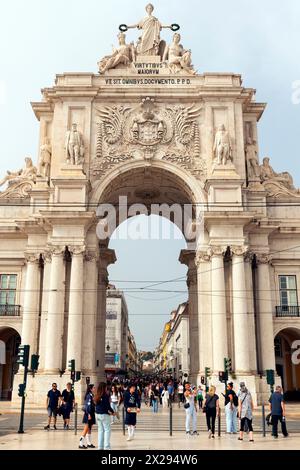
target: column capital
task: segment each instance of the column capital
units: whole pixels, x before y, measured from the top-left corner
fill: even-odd
[[[54,256],[63,256],[65,252],[66,247],[64,246],[66,245],[47,245],[48,253],[51,257]]]
[[[208,252],[209,252],[211,257],[222,257],[225,255],[227,248],[226,246],[221,246],[213,245],[209,247]]]
[[[242,245],[232,245],[234,246],[230,246],[231,253],[236,256],[240,257],[244,256],[245,257],[247,255],[248,251],[248,246]]]
[[[25,252],[24,256],[27,263],[35,264],[39,264],[40,258],[40,253],[34,252]]]
[[[71,246],[68,246],[68,248],[72,256],[83,256],[86,252],[86,247],[83,245],[75,245]]]
[[[209,250],[209,249],[207,250],[200,250],[196,252],[195,261],[196,266],[199,267],[200,264],[205,262],[209,262],[211,259],[211,254]]]
[[[258,265],[267,264],[269,264],[271,261],[271,255],[264,253],[256,253],[256,260]]]
[[[194,250],[181,250],[179,258],[180,263],[183,264],[187,265],[189,267],[191,262],[193,262],[196,254]]]

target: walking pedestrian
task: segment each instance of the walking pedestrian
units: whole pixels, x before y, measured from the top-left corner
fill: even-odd
[[[272,434],[275,439],[278,438],[278,423],[280,420],[282,433],[284,437],[288,437],[288,433],[286,425],[286,419],[285,417],[286,413],[285,404],[284,400],[281,386],[276,386],[275,392],[273,392],[269,400],[270,406],[271,415],[272,423]]]
[[[236,434],[237,432],[237,416],[238,402],[238,398],[234,390],[233,389],[233,382],[231,382],[227,384],[227,388],[225,396],[225,407],[226,423],[226,427],[227,433],[232,434]]]
[[[169,404],[169,393],[167,389],[167,388],[166,386],[162,392],[162,404],[163,408],[168,408]]]
[[[53,429],[56,430],[56,425],[57,417],[61,395],[60,391],[58,390],[56,382],[52,384],[52,389],[48,391],[47,396],[46,406],[48,414],[48,424],[43,428],[46,430],[50,430],[51,420],[52,416],[53,418]]]
[[[186,434],[197,435],[197,417],[195,404],[196,390],[192,390],[190,383],[187,382],[185,385],[185,394],[184,392],[185,402],[184,406],[186,413],[186,423],[185,421]],[[192,432],[190,428],[191,422],[191,420],[192,422]]]
[[[95,448],[91,441],[91,435],[92,427],[95,423],[95,405],[94,400],[95,388],[93,384],[89,384],[87,389],[84,402],[83,411],[84,411],[83,420],[84,427],[83,432],[80,438],[79,447],[81,449],[91,448]]]
[[[240,382],[240,390],[238,393],[239,408],[238,413],[240,421],[240,435],[238,440],[243,441],[243,438],[246,424],[249,431],[249,441],[254,443],[253,434],[253,428],[252,424],[253,416],[253,409],[254,407],[252,397],[250,392],[246,387],[244,382]]]
[[[216,391],[216,387],[212,385],[209,389],[208,393],[206,394],[204,403],[203,407],[203,411],[206,415],[206,419],[208,432],[208,437],[211,438],[215,438],[215,426],[216,416],[219,416],[220,412],[219,401],[219,396],[215,393]]]
[[[116,385],[112,385],[111,394],[111,408],[113,409],[114,413],[112,416],[112,424],[116,422],[117,418],[119,421],[119,408],[121,401],[121,396],[118,390]]]
[[[98,428],[98,450],[110,450],[111,446],[110,444],[111,428],[111,416],[114,416],[115,410],[111,405],[109,395],[107,391],[107,387],[105,383],[101,382],[98,386],[96,394],[94,399],[96,416]]]
[[[178,385],[178,402],[180,407],[180,404],[184,402],[184,387],[181,381]]]
[[[203,391],[201,385],[199,385],[197,391],[197,397],[199,409],[200,410],[202,409],[203,401]]]
[[[127,390],[124,395],[124,406],[126,413],[125,423],[128,427],[128,436],[127,441],[131,441],[134,437],[135,430],[137,421],[137,415],[140,411],[141,404],[140,399],[136,391],[136,388],[134,384],[131,384]]]
[[[65,430],[69,430],[70,419],[70,415],[74,408],[75,404],[75,397],[74,392],[72,389],[72,385],[70,382],[66,384],[66,389],[64,389],[61,395],[62,404],[61,407],[62,414],[64,422],[64,428]]]
[[[158,412],[158,408],[159,392],[155,386],[152,386],[151,392],[152,400],[153,413],[157,413]]]

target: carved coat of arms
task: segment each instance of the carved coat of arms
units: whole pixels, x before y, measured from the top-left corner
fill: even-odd
[[[165,107],[157,106],[152,98],[147,97],[143,99],[140,105],[134,108],[123,106],[104,107],[97,109],[98,125],[96,155],[91,167],[93,178],[100,178],[111,168],[118,164],[131,159],[142,159],[146,160],[159,159],[166,160],[183,167],[201,179],[206,176],[206,165],[200,154],[200,136],[198,119],[202,108],[197,108],[193,105],[188,107],[180,106],[171,106]]]

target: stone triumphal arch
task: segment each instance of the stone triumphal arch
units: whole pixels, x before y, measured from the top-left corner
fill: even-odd
[[[69,359],[76,359],[76,369],[82,372],[82,380],[75,385],[78,394],[84,390],[87,375],[95,382],[103,378],[107,267],[116,260],[115,253],[97,235],[97,227],[102,217],[99,204],[113,204],[120,216],[119,196],[127,196],[128,204],[143,203],[147,208],[153,204],[192,205],[191,226],[201,224],[201,235],[181,253],[180,261],[188,266],[188,282],[190,317],[190,379],[198,383],[207,366],[212,370],[211,382],[218,383],[218,372],[224,369],[224,358],[231,358],[234,381],[243,380],[259,400],[267,390],[264,371],[275,368],[274,338],[279,323],[291,317],[300,326],[297,296],[300,277],[299,239],[300,223],[299,203],[286,210],[282,202],[299,202],[300,195],[289,172],[275,172],[266,156],[260,164],[257,127],[266,105],[255,102],[255,89],[243,87],[241,76],[235,73],[197,73],[193,65],[190,50],[183,47],[177,25],[164,25],[153,14],[153,8],[148,5],[146,16],[135,25],[121,25],[116,48],[98,62],[99,73],[59,73],[53,86],[42,90],[42,100],[31,104],[40,125],[38,156],[26,157],[23,168],[9,172],[1,179],[0,208],[0,266],[1,286],[0,327],[9,327],[21,332],[21,343],[30,345],[31,352],[40,354],[39,373],[29,377],[28,400],[44,403],[45,392],[53,380],[63,385],[69,377],[67,365]],[[284,282],[294,286],[294,296],[284,295]],[[15,375],[13,397],[22,378],[20,373]],[[140,32],[139,40],[131,42],[137,28]]]

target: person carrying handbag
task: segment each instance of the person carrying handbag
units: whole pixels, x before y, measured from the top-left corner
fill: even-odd
[[[211,438],[215,438],[215,426],[216,416],[219,416],[220,412],[219,401],[219,396],[215,393],[216,391],[216,387],[212,385],[209,389],[208,393],[206,395],[203,408],[203,412],[206,414],[206,418],[208,433],[208,437]]]
[[[184,392],[185,401],[184,406],[186,414],[186,423],[185,421],[186,433],[188,435],[198,435],[197,428],[197,417],[195,404],[196,390],[195,388],[192,390],[190,383],[187,382],[185,385],[185,394]],[[190,423],[192,419],[192,427],[193,431],[190,431]]]
[[[243,437],[247,427],[249,431],[249,438],[250,436],[249,442],[254,442],[253,435],[252,418],[253,420],[253,410],[254,406],[251,394],[246,387],[244,382],[240,382],[240,390],[238,393],[239,405],[239,409],[238,414],[240,421],[240,435],[238,440],[243,441]]]

